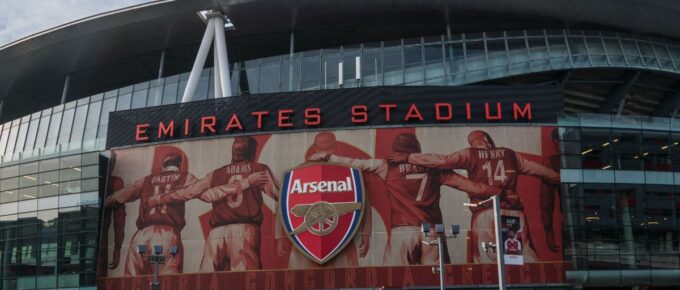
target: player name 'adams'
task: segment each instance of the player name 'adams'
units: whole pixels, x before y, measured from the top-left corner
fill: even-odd
[[[347,177],[345,181],[322,181],[302,182],[298,179],[294,179],[290,193],[291,194],[297,193],[300,194],[319,193],[332,192],[340,192],[351,191],[353,190],[352,183],[350,177]]]

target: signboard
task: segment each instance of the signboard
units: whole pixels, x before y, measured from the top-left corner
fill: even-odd
[[[547,164],[559,152],[552,138],[554,126],[431,126],[315,131],[204,139],[111,150],[113,161],[109,171],[100,250],[99,289],[140,289],[146,287],[153,270],[146,256],[135,251],[137,245],[164,245],[166,261],[160,268],[161,282],[171,289],[219,289],[221,284],[240,289],[285,289],[438,286],[438,277],[430,268],[444,259],[448,285],[483,285],[496,283],[495,255],[481,249],[481,242],[494,241],[493,210],[485,205],[467,209],[463,203],[475,203],[494,195],[500,195],[505,228],[504,240],[514,241],[509,234],[512,229],[520,244],[506,248],[506,253],[517,255],[521,244],[522,265],[507,265],[508,283],[542,284],[564,282],[564,272],[569,266],[563,262],[560,207],[541,207],[545,195],[554,194],[559,182],[559,169]],[[439,256],[437,247],[424,245],[420,223],[459,224],[463,235],[446,241],[444,256]],[[179,250],[175,256],[166,251],[174,246]]]
[[[563,111],[562,91],[553,86],[462,86],[458,87],[380,87],[251,95],[115,112],[111,113],[107,136],[107,148],[161,141],[225,135],[254,134],[340,128],[400,126],[420,126],[432,124],[497,124],[502,123],[525,124],[538,124],[555,123],[558,114]]]

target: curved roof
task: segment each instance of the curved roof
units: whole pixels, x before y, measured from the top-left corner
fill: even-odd
[[[415,0],[285,0],[278,1],[259,0],[164,0],[136,6],[90,17],[21,39],[0,48],[0,96],[6,96],[37,81],[60,77],[68,73],[164,48],[199,42],[205,27],[194,12],[205,9],[220,9],[226,12],[238,28],[227,37],[237,37],[286,31],[338,27],[400,24],[399,30],[408,30],[408,24],[413,24],[413,29],[423,29],[416,24],[451,22],[453,30],[459,32],[512,30],[527,28],[549,28],[553,27],[594,28],[606,27],[611,29],[680,39],[680,21],[676,20],[680,7],[680,2],[667,0],[602,0],[598,1],[580,0],[482,0],[478,1],[456,0],[427,1]],[[334,38],[333,30],[324,30],[324,37],[315,38],[312,44],[303,48],[324,47],[326,39]]]

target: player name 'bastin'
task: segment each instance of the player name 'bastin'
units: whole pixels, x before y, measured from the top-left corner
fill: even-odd
[[[304,194],[320,192],[320,193],[331,192],[336,192],[353,191],[352,184],[350,177],[347,177],[345,181],[318,181],[306,182],[302,183],[299,179],[294,180],[290,194],[298,193],[300,194]]]

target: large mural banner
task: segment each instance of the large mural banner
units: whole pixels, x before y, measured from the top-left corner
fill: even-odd
[[[438,285],[439,277],[431,271],[441,258],[445,264],[446,283],[450,285],[496,284],[496,252],[486,245],[495,242],[494,214],[490,202],[480,203],[499,194],[502,219],[502,245],[508,258],[515,261],[506,266],[507,283],[561,283],[568,265],[563,261],[559,196],[559,152],[554,127],[524,126],[438,126],[344,130],[214,138],[112,150],[105,201],[100,251],[99,289],[146,289],[154,272],[151,255],[165,256],[157,269],[161,276],[161,289],[218,289],[225,284],[237,289],[292,289],[370,287],[397,287]],[[437,237],[422,233],[421,224],[460,225],[461,232],[456,238],[446,239],[444,256],[440,257],[437,246],[427,244]]]

